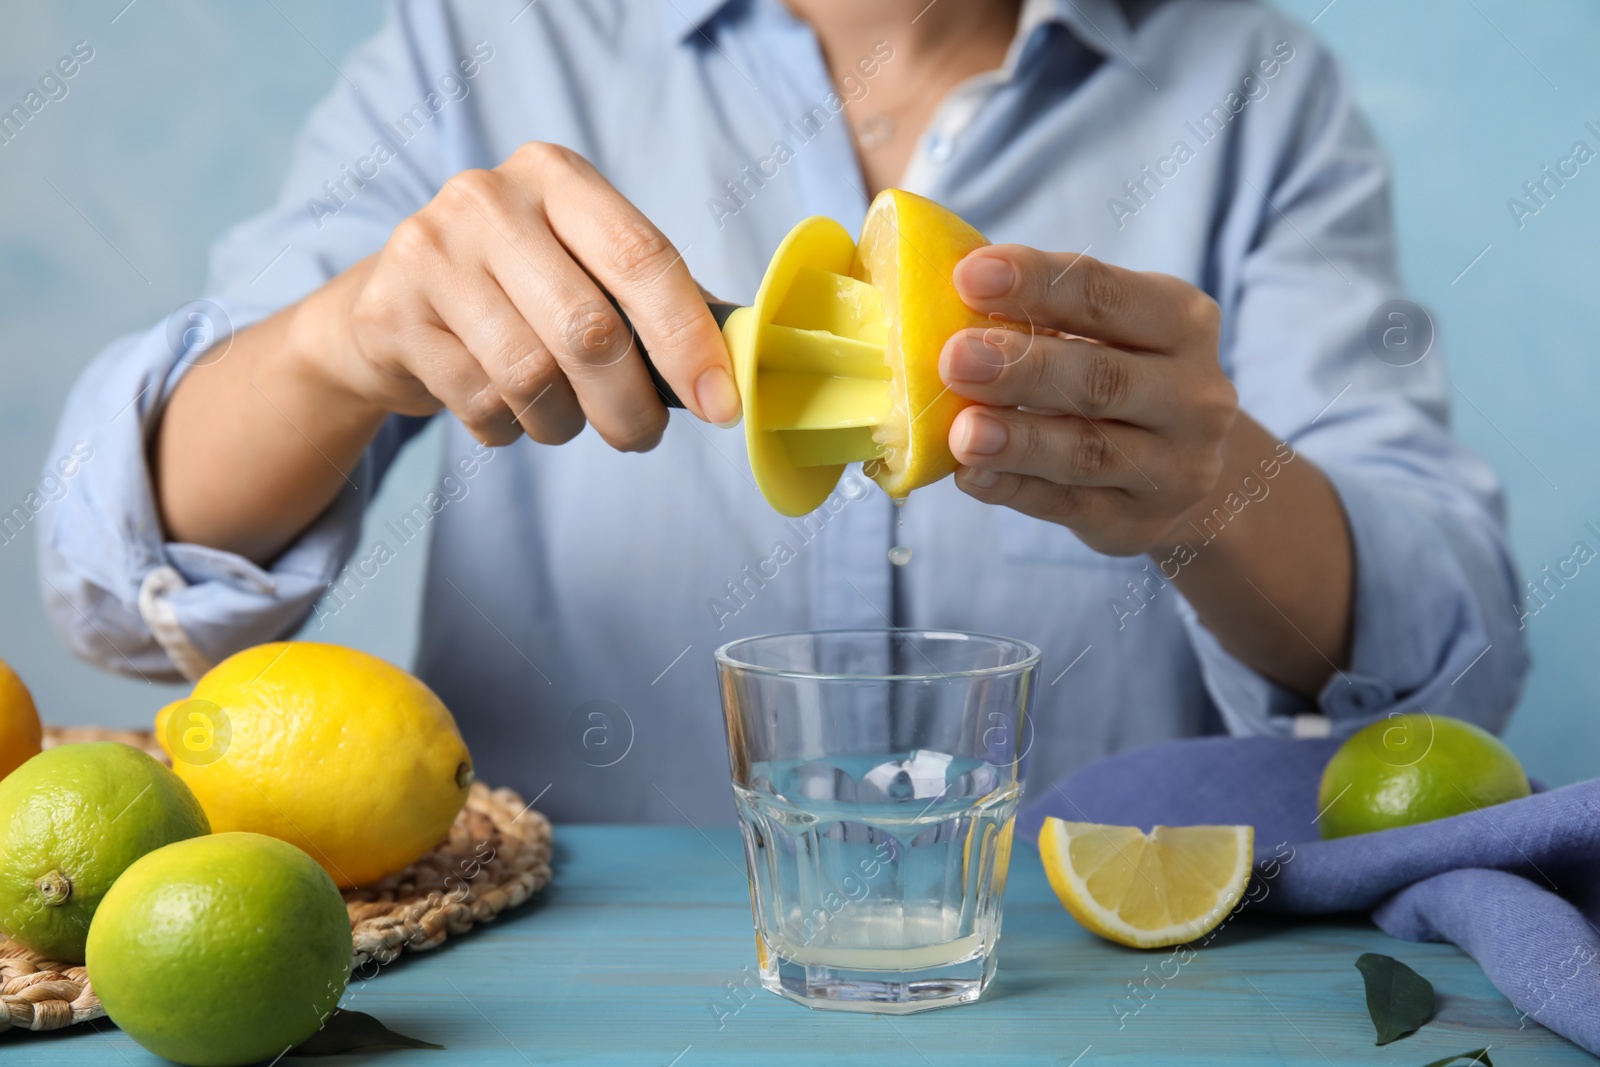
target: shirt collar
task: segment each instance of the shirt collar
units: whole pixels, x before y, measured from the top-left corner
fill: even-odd
[[[733,5],[736,0],[669,0],[666,6],[670,9],[664,16],[664,23],[669,39],[674,43],[688,42],[703,34],[708,23],[719,14],[722,9]]]
[[[1039,26],[1053,22],[1062,23],[1087,47],[1110,60],[1121,60],[1135,67],[1140,61],[1140,54],[1133,28],[1124,3],[1114,0],[1024,0],[1015,47],[1019,48]]]
[[[1049,23],[1062,23],[1087,47],[1109,59],[1119,59],[1137,66],[1139,52],[1133,29],[1123,3],[1118,0],[1024,0],[1012,49],[1013,56],[1018,53],[1039,27]],[[669,37],[675,43],[686,43],[705,34],[708,26],[725,8],[744,6],[747,10],[754,5],[740,5],[739,0],[670,0],[671,13],[666,16]]]

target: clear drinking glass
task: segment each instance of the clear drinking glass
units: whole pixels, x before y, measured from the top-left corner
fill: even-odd
[[[811,1007],[898,1014],[975,1001],[992,978],[1022,761],[1032,737],[1028,716],[1040,651],[1025,641],[950,631],[840,630],[756,637],[732,642],[716,651],[736,796],[751,886],[759,969],[766,988]]]

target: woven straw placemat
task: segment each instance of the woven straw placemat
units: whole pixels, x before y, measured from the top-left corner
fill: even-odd
[[[491,789],[479,781],[471,786],[468,799],[445,841],[409,867],[372,885],[344,892],[354,941],[354,966],[364,976],[406,951],[428,950],[526,901],[549,882],[553,833],[549,821],[510,789]],[[0,936],[0,1029],[53,1030],[105,1016],[83,966],[49,961]],[[148,732],[76,728],[46,728],[45,745],[112,739],[138,747],[164,762],[169,762]]]

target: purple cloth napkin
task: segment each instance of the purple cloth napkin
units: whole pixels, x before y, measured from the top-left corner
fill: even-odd
[[[1317,792],[1323,768],[1339,741],[1215,737],[1170,742],[1106,757],[1041,790],[1035,785],[1018,818],[1018,834],[1033,842],[1046,816],[1147,828],[1153,825],[1249,824],[1255,827],[1257,878],[1269,883],[1255,907],[1272,912],[1309,915],[1365,910],[1387,934],[1411,941],[1451,941],[1473,957],[1500,991],[1525,1015],[1600,1055],[1600,812],[1600,780],[1584,782],[1436,822],[1328,841],[1319,838]]]

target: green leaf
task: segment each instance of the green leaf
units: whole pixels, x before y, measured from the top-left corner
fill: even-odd
[[[358,1052],[405,1048],[440,1049],[445,1047],[393,1032],[373,1016],[360,1012],[336,1008],[320,1029],[308,1039],[288,1052],[288,1056],[303,1057],[330,1056]]]
[[[1425,1065],[1425,1067],[1447,1067],[1461,1060],[1468,1060],[1468,1067],[1494,1067],[1488,1056],[1488,1048],[1472,1051],[1444,1058]]]
[[[1367,1006],[1376,1031],[1376,1045],[1381,1046],[1413,1033],[1431,1018],[1435,1005],[1435,995],[1431,984],[1403,963],[1386,955],[1366,953],[1358,958],[1355,965],[1364,978]]]

